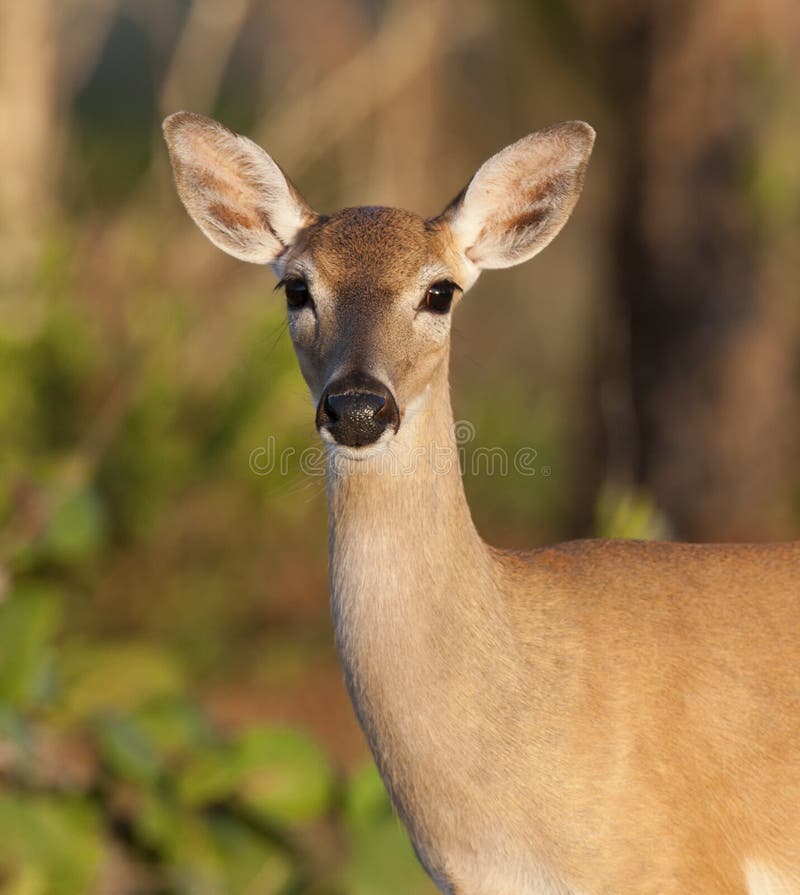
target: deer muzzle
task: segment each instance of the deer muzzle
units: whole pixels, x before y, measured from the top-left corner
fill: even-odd
[[[353,447],[360,447],[373,444],[390,428],[397,430],[400,424],[399,410],[392,392],[380,381],[366,374],[351,373],[330,383],[321,397],[316,411],[316,424],[319,431],[326,430],[337,443]]]

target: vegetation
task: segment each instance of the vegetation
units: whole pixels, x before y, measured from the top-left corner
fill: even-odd
[[[423,891],[427,887],[374,769],[369,763],[350,776],[337,775],[319,744],[296,729],[255,723],[226,736],[205,717],[190,696],[185,673],[172,655],[150,643],[91,644],[59,639],[65,596],[55,585],[27,584],[14,588],[0,606],[0,734],[3,744],[0,768],[5,785],[0,795],[0,882],[4,895],[82,895],[103,885],[106,891],[179,893],[362,893]]]

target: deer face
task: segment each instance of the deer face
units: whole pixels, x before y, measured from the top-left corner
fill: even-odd
[[[235,257],[272,266],[285,290],[289,327],[300,365],[316,406],[316,425],[324,441],[354,449],[389,441],[406,419],[425,399],[428,385],[439,371],[446,372],[452,309],[484,268],[509,266],[531,258],[561,229],[576,202],[593,139],[593,130],[579,121],[557,126],[524,138],[491,158],[441,216],[428,220],[399,209],[372,207],[348,208],[326,217],[314,213],[271,158],[254,143],[201,116],[179,112],[166,120],[164,127],[180,196],[191,216],[213,242]]]
[[[343,210],[328,218],[321,218],[303,231],[281,260],[280,274],[285,285],[289,326],[302,370],[317,405],[316,423],[324,439],[355,447],[368,445],[397,431],[405,414],[421,397],[435,370],[447,361],[452,306],[458,298],[465,273],[449,243],[446,228],[402,210],[365,207]]]

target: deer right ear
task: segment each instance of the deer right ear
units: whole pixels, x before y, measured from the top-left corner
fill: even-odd
[[[236,258],[259,264],[274,264],[294,241],[298,232],[318,218],[269,155],[252,141],[231,131],[213,120],[194,113],[178,112],[166,118],[163,127],[179,195],[190,216],[213,243]]]
[[[476,273],[483,269],[508,267],[526,261],[544,248],[557,234],[566,222],[578,198],[594,140],[594,130],[585,122],[573,121],[552,126],[536,132],[507,147],[484,163],[464,190],[437,220],[449,228],[456,246]]]

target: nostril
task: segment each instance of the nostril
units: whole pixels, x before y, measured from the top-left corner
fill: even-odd
[[[334,422],[339,419],[339,413],[337,413],[335,404],[336,400],[339,396],[333,396],[327,393],[324,398],[324,410],[330,421]]]

